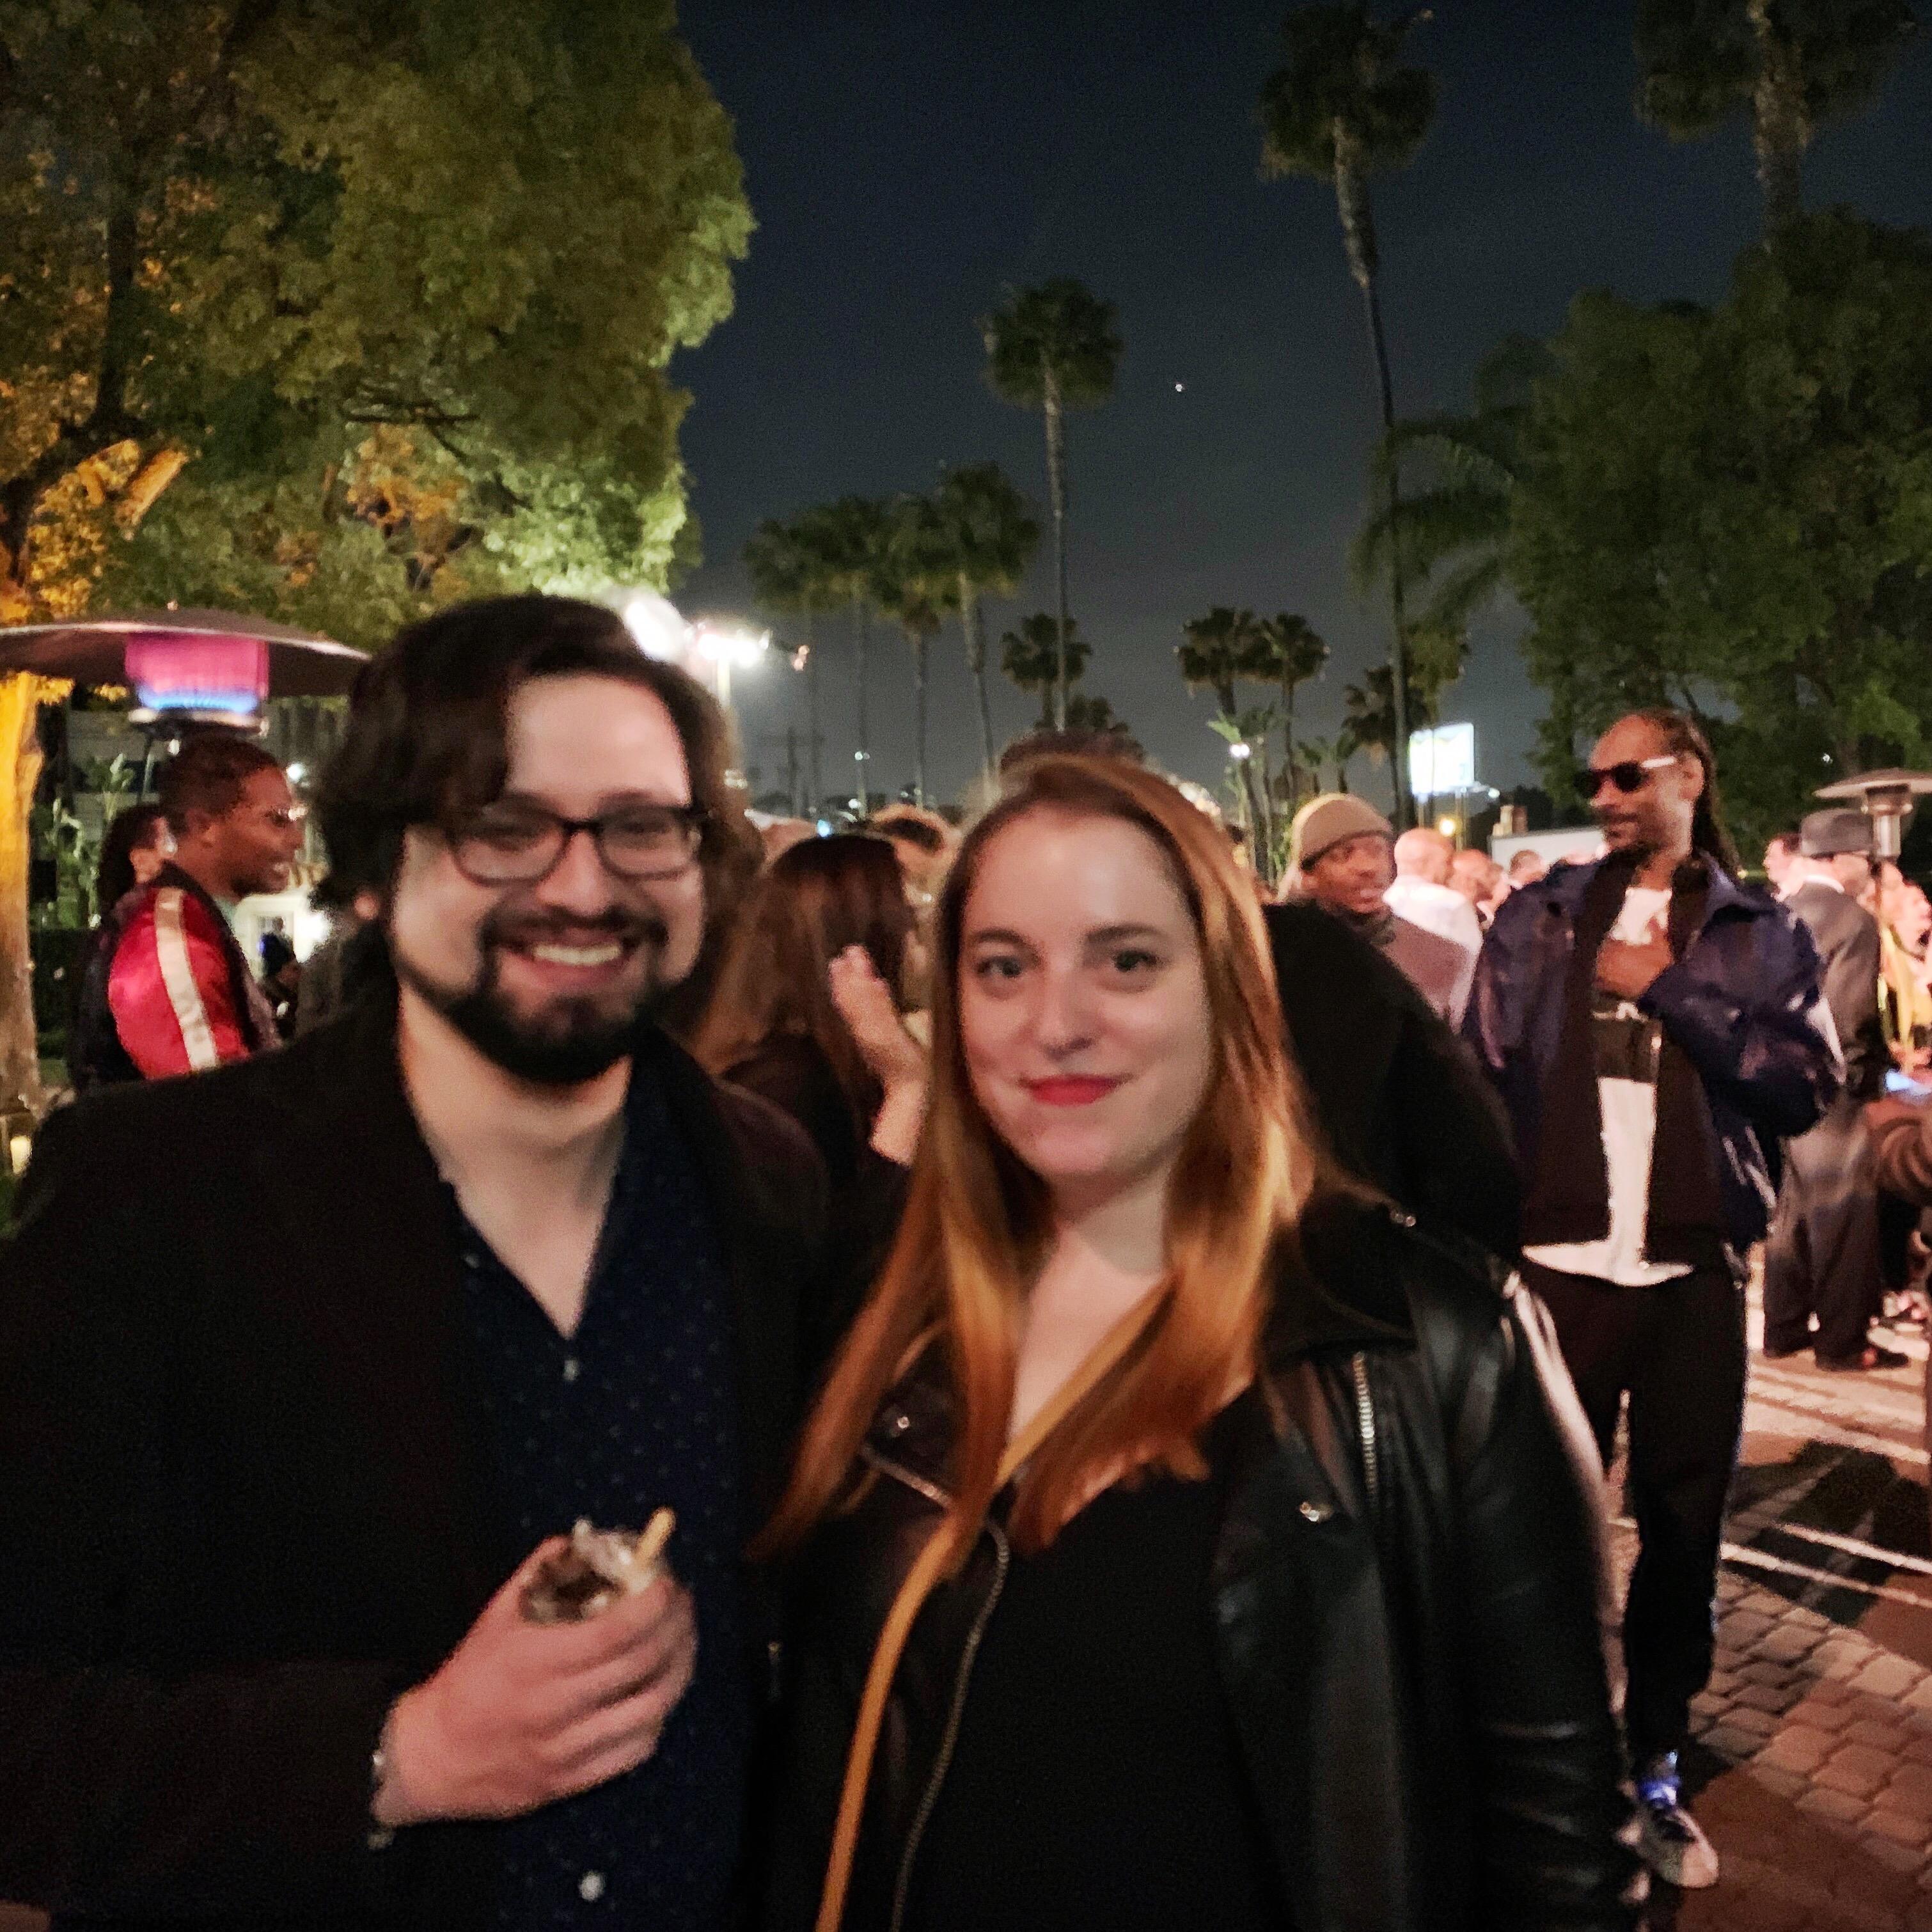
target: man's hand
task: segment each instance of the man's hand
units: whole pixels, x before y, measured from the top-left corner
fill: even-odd
[[[376,1823],[390,1828],[440,1820],[514,1817],[628,1772],[652,1755],[668,1715],[689,1687],[698,1643],[691,1598],[668,1575],[583,1623],[538,1626],[524,1619],[520,1600],[538,1564],[565,1546],[556,1538],[541,1547],[495,1595],[453,1653],[433,1676],[398,1700],[385,1736],[387,1772],[372,1807]]]
[[[922,1125],[929,1070],[929,1054],[903,1022],[891,990],[880,978],[864,946],[848,946],[829,964],[831,996],[870,1071],[880,1082],[884,1096],[870,1138],[874,1150],[904,1166],[912,1162]]]
[[[1598,952],[1594,972],[1595,983],[1600,990],[1621,999],[1635,1001],[1647,992],[1658,976],[1673,962],[1667,935],[1660,924],[1652,924],[1640,941],[1633,944],[1606,938]]]

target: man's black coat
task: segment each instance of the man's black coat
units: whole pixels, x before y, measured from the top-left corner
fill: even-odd
[[[1509,1129],[1500,1100],[1469,1052],[1396,966],[1334,916],[1310,903],[1289,903],[1265,910],[1286,1030],[1318,1122],[1341,1162],[1430,1224],[1456,1231],[1505,1261],[1517,1255],[1520,1189]]]
[[[25,1188],[19,1232],[0,1258],[0,1893],[92,1926],[474,1928],[488,1922],[491,1827],[419,1827],[383,1851],[368,1846],[369,1759],[389,1702],[435,1668],[526,1552],[505,1546],[489,1505],[482,1408],[472,1392],[452,1214],[395,1067],[392,1009],[379,1006],[232,1070],[103,1095],[49,1121]],[[714,1193],[735,1289],[736,1362],[754,1522],[772,1501],[814,1354],[824,1213],[823,1172],[802,1134],[760,1101],[714,1085],[683,1054],[653,1036],[668,1096]],[[747,1670],[763,1674],[771,1621],[759,1614]]]

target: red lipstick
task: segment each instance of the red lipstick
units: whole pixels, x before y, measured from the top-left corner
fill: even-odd
[[[1031,1096],[1042,1103],[1051,1106],[1072,1107],[1092,1104],[1107,1096],[1121,1083],[1118,1079],[1098,1076],[1064,1076],[1025,1083]]]

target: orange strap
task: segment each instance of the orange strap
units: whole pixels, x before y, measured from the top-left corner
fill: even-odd
[[[815,1932],[838,1932],[847,1898],[862,1812],[890,1688],[914,1623],[954,1551],[944,1521],[916,1559],[892,1602],[878,1637],[866,1680],[847,1762]],[[999,1465],[996,1489],[1003,1487],[1068,1415],[1118,1364],[1144,1330],[1162,1294],[1157,1287],[1136,1303],[1105,1335],[1079,1366],[1005,1450]]]

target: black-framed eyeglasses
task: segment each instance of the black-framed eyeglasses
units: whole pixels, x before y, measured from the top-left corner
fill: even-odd
[[[450,854],[459,871],[473,883],[488,885],[536,884],[548,876],[559,864],[572,840],[579,833],[589,834],[607,871],[626,880],[640,881],[674,877],[691,865],[701,842],[707,816],[701,806],[628,804],[590,818],[570,819],[530,802],[503,801],[489,807],[448,836]]]
[[[1577,796],[1586,803],[1594,800],[1606,782],[1614,785],[1619,793],[1630,796],[1642,788],[1652,772],[1678,763],[1676,754],[1664,754],[1640,760],[1625,760],[1604,767],[1587,766],[1576,773],[1574,782]]]

